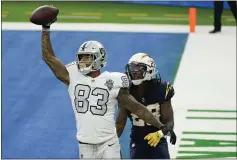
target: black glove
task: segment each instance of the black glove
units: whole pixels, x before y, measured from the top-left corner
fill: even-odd
[[[57,21],[57,16],[54,20],[47,24],[42,25],[43,28],[48,29],[50,28],[50,25]]]
[[[171,129],[167,128],[167,126],[162,126],[161,129],[164,135],[168,135],[169,133],[170,137],[170,143],[174,145],[176,144],[177,137],[176,136],[175,132]]]

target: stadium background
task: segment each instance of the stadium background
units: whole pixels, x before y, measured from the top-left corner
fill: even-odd
[[[160,73],[163,79],[167,79],[173,83],[176,90],[176,94],[173,101],[176,121],[175,129],[179,137],[178,145],[169,147],[173,158],[213,158],[236,157],[236,104],[235,100],[236,94],[236,36],[235,23],[226,3],[223,15],[223,33],[214,37],[207,33],[212,27],[213,20],[212,2],[175,2],[167,1],[148,4],[143,4],[144,2],[24,2],[2,2],[2,15],[3,27],[6,22],[28,22],[29,16],[36,7],[45,4],[52,4],[61,9],[57,24],[68,22],[77,23],[88,23],[92,25],[97,23],[142,24],[173,25],[173,32],[155,33],[149,31],[137,32],[127,32],[65,31],[53,31],[51,37],[56,55],[66,64],[73,60],[79,46],[84,40],[94,39],[102,42],[106,47],[108,54],[108,65],[105,70],[124,72],[124,67],[130,56],[137,52],[146,52],[152,55],[156,61]],[[2,58],[1,62],[2,70],[2,158],[78,158],[78,149],[75,135],[76,131],[74,117],[65,86],[58,82],[41,59],[40,38],[40,31],[17,30],[19,23],[11,23],[17,29],[9,31],[6,26],[2,31]],[[179,33],[179,25],[185,26],[189,24],[188,19],[188,7],[197,7],[197,25],[202,27],[195,34]],[[128,146],[130,122],[128,121],[126,128],[120,140],[122,149],[123,158],[129,158]]]

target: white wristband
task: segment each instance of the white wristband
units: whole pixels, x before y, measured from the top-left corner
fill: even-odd
[[[157,131],[160,136],[163,137],[164,137],[164,135],[162,131],[163,130],[158,130],[160,131]]]
[[[42,28],[42,31],[46,31],[49,32],[50,30],[50,28]]]

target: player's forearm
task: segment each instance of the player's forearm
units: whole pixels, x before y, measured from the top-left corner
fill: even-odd
[[[174,127],[174,115],[172,106],[171,101],[171,100],[164,102],[164,104],[161,104],[161,117],[160,117],[162,122],[170,129],[173,129]]]
[[[41,38],[42,42],[41,40],[42,48],[42,56],[43,60],[47,62],[48,61],[54,57],[55,57],[55,56],[51,43],[50,39],[50,35],[49,31],[42,31],[42,40]]]
[[[49,32],[47,31],[42,31],[42,57],[45,62],[52,71],[57,78],[68,86],[69,84],[69,74],[66,68],[62,62],[56,57],[52,48],[52,46],[50,40]]]
[[[159,120],[155,118],[155,117],[145,106],[138,102],[136,100],[133,96],[129,94],[127,90],[121,89],[120,90],[118,98],[120,104],[126,108],[126,109],[135,114],[140,118],[145,121],[145,122],[150,124],[158,128],[164,126]]]
[[[174,126],[174,121],[172,120],[170,120],[165,123],[165,124],[168,128],[173,130]]]
[[[169,111],[171,112],[166,112],[166,114],[162,113],[164,114],[161,118],[161,120],[168,128],[173,130],[174,126],[174,122],[173,111]]]
[[[160,128],[165,125],[161,123],[160,120],[156,119],[154,115],[145,107],[141,104],[139,103],[136,105],[137,109],[136,113],[133,114],[135,114],[141,119],[145,121],[145,122],[150,124],[160,129]]]
[[[116,128],[118,137],[120,137],[122,134],[126,124],[127,118],[127,112],[125,108],[123,107],[122,106],[119,102],[118,104],[118,108],[116,120]]]
[[[116,123],[116,129],[118,137],[120,137],[122,135],[125,125],[124,124],[120,124]]]

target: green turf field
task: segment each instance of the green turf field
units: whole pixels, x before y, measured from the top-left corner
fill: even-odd
[[[154,24],[188,24],[188,7],[164,6],[152,5],[130,4],[125,4],[118,2],[44,2],[46,1],[38,2],[24,2],[2,1],[2,21],[7,22],[20,22],[29,21],[29,17],[34,9],[42,5],[47,4],[51,4],[55,6],[60,9],[59,17],[58,18],[58,22],[83,22],[116,23],[131,23]],[[213,21],[213,9],[197,8],[197,25],[212,25]],[[224,10],[223,17],[223,25],[235,25],[234,18],[229,10]]]

